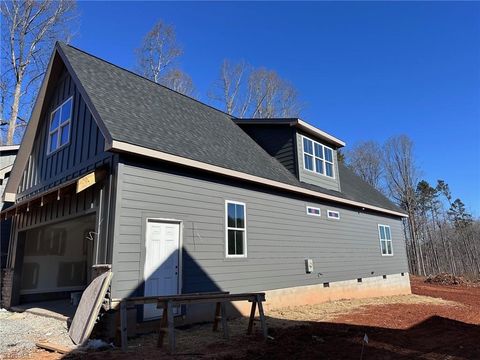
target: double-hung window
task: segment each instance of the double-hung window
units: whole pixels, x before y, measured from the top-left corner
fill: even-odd
[[[70,139],[71,121],[73,98],[71,97],[61,105],[52,112],[51,116],[49,129],[48,148],[48,154],[49,154],[64,146],[68,143]]]
[[[388,256],[393,255],[392,239],[391,236],[390,226],[386,225],[378,225],[381,250],[382,257],[383,256]]]
[[[333,160],[333,150],[330,148],[324,145],[314,141],[306,137],[303,137],[303,147],[304,169],[315,172],[319,174],[324,175],[328,177],[334,177],[334,173],[333,169],[334,165]]]
[[[226,257],[246,257],[247,253],[246,244],[246,204],[238,202],[228,201],[226,203]]]

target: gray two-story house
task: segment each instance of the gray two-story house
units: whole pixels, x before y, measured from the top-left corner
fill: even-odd
[[[1,217],[14,219],[6,276],[11,278],[10,304],[66,297],[85,288],[92,276],[91,267],[96,264],[111,264],[114,275],[108,297],[119,299],[133,296],[174,294],[223,290],[233,292],[266,291],[267,308],[318,302],[331,299],[410,293],[402,220],[405,214],[381,194],[357,177],[337,159],[337,151],[345,145],[343,141],[299,119],[238,119],[70,46],[57,43],[5,192],[5,200],[13,204]],[[145,307],[140,315],[144,319],[159,317],[157,309]]]

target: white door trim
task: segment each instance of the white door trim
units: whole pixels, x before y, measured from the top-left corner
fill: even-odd
[[[143,271],[142,274],[144,284],[146,280],[145,277],[145,272],[146,252],[145,245],[146,247],[147,236],[148,222],[151,221],[165,223],[173,223],[179,225],[179,233],[178,256],[178,293],[182,295],[183,281],[183,222],[182,220],[166,218],[160,218],[149,216],[145,218],[144,245]],[[145,287],[144,290],[145,293]]]

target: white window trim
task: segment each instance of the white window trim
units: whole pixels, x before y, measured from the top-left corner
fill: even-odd
[[[247,258],[247,208],[245,203],[236,201],[226,200],[225,203],[225,258]],[[240,255],[232,255],[228,253],[228,230],[239,230],[244,231],[244,254]],[[242,205],[244,208],[244,228],[233,228],[228,226],[228,204]]]
[[[331,179],[335,179],[335,172],[334,153],[333,149],[325,145],[306,136],[301,135],[302,158],[303,166],[304,170],[311,172],[317,175],[326,177]],[[318,158],[323,161],[323,171],[324,172],[320,173],[316,171],[316,163],[315,159],[317,158],[315,155],[315,144],[321,145],[323,154],[323,159]],[[312,142],[313,154],[305,153],[304,144],[304,138]],[[312,156],[313,160],[313,170],[306,168],[305,158],[305,154]],[[325,148],[332,150],[332,162],[326,160],[325,155]],[[326,173],[326,167],[325,163],[328,163],[332,165],[332,176],[328,176]]]
[[[327,208],[327,217],[330,219],[336,220],[340,220],[340,212],[338,211],[332,210],[328,210]],[[332,213],[334,213],[338,215],[338,217],[336,217],[329,215]]]
[[[393,246],[393,242],[391,229],[389,225],[379,224],[378,225],[378,233],[380,248],[380,252],[382,256],[392,256],[394,255]],[[389,228],[390,236],[390,240],[386,240],[384,240],[388,242],[389,241],[391,246],[391,253],[389,254],[383,254],[382,251],[382,242],[380,228],[382,227],[387,227]],[[387,250],[388,252],[388,247]]]
[[[50,120],[48,126],[48,132],[47,151],[47,155],[50,155],[69,144],[71,139],[72,124],[73,102],[73,96],[71,96],[53,110],[50,115]],[[58,127],[53,131],[50,129],[52,122],[54,114],[66,104],[70,100],[72,101],[71,112],[70,116],[68,120],[61,124],[59,123]],[[54,150],[50,151],[51,146],[51,136],[54,132],[58,131],[57,144],[59,144],[61,140],[61,129],[67,125],[68,123],[70,127],[68,134],[68,139],[66,143],[57,147]],[[60,117],[61,119],[61,112]]]
[[[321,209],[319,207],[307,206],[306,207],[306,214],[310,216],[314,216],[321,217]],[[318,214],[310,213],[309,214],[309,209],[314,209],[319,211],[319,213]]]

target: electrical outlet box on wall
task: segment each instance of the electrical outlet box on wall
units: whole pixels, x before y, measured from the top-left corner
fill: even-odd
[[[313,259],[305,259],[305,270],[307,274],[310,273],[312,273],[314,269],[313,264]]]

